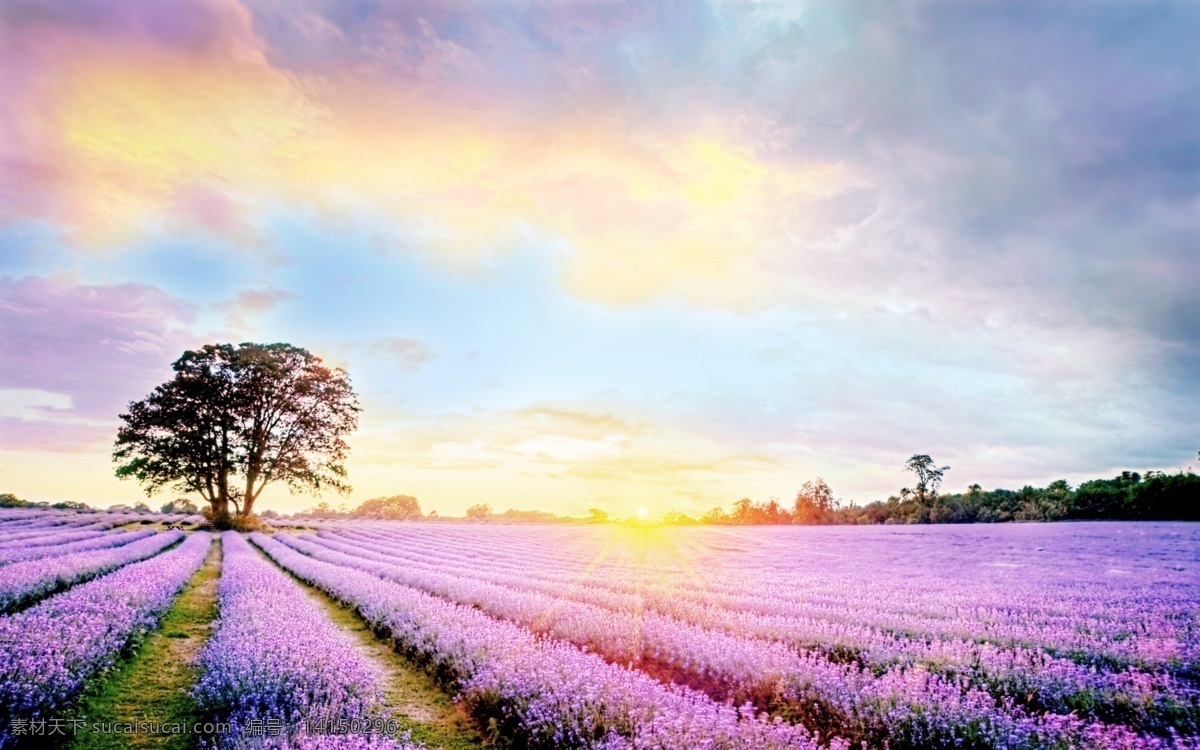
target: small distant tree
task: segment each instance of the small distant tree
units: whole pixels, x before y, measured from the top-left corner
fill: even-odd
[[[788,524],[792,522],[792,517],[789,511],[780,504],[777,498],[772,497],[766,503],[756,503],[748,498],[743,498],[735,502],[731,515],[732,523],[747,525],[759,525]]]
[[[492,516],[493,511],[489,503],[479,503],[468,508],[466,512],[466,518],[474,520],[487,520]]]
[[[333,518],[339,516],[339,510],[333,507],[326,501],[321,501],[315,506],[305,510],[300,515],[310,516],[320,518]]]
[[[790,511],[780,503],[777,497],[771,497],[763,507],[764,522],[773,525],[790,524],[792,520]]]
[[[664,513],[661,519],[661,524],[678,525],[690,525],[700,523],[697,519],[683,512],[672,509]]]
[[[508,509],[497,516],[507,522],[528,523],[552,523],[561,520],[556,514],[547,511],[531,510]]]
[[[79,511],[86,510],[90,510],[90,506],[85,503],[77,501],[62,501],[53,504],[49,507],[56,509],[65,510],[75,510]]]
[[[793,507],[793,522],[799,524],[817,524],[829,522],[832,518],[835,502],[832,491],[823,478],[818,478],[805,482],[797,494]]]
[[[742,498],[735,502],[730,516],[733,522],[739,524],[751,525],[756,523],[758,514],[757,509],[753,501],[749,498]]]
[[[729,513],[722,508],[717,506],[704,513],[700,518],[700,523],[721,525],[733,523],[733,520]]]
[[[11,508],[24,507],[28,507],[32,504],[27,501],[19,498],[15,494],[9,493],[0,493],[0,507]]]
[[[924,506],[936,501],[938,490],[945,474],[951,467],[947,466],[937,467],[931,456],[924,454],[915,454],[905,463],[905,469],[915,474],[917,481],[915,488],[911,491],[918,503]],[[906,487],[902,492],[903,497],[905,493]]]
[[[161,512],[165,514],[180,514],[191,515],[200,513],[199,509],[194,503],[187,499],[181,497],[164,504],[161,508]]]
[[[356,518],[387,520],[414,520],[422,518],[422,514],[417,498],[406,495],[397,495],[395,496],[374,498],[364,502],[351,512],[350,516]]]

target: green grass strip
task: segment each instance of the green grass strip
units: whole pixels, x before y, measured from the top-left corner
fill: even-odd
[[[134,653],[120,662],[114,671],[91,688],[68,718],[86,718],[87,723],[66,746],[75,750],[113,750],[127,748],[162,748],[177,750],[195,747],[198,737],[190,734],[110,733],[93,733],[93,724],[182,723],[189,727],[203,719],[188,692],[198,679],[195,657],[210,635],[210,627],[217,616],[217,584],[220,574],[220,544],[217,536],[205,563],[176,599],[157,630],[149,634]]]
[[[368,624],[354,611],[285,571],[288,575],[306,590],[326,611],[333,622],[356,637],[365,653],[383,668],[385,676],[384,686],[388,710],[402,731],[411,731],[411,739],[424,743],[429,750],[477,750],[486,746],[484,740],[470,716],[452,701],[451,697],[438,686],[432,676],[397,652],[389,641],[376,636]]]

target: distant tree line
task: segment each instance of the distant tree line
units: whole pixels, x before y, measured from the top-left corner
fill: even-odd
[[[473,521],[482,522],[515,523],[546,523],[578,521],[579,519],[562,516],[546,511],[530,510],[508,509],[500,513],[495,513],[489,503],[481,503],[472,506],[466,510],[466,518]],[[604,522],[608,520],[607,514],[601,510],[593,508],[587,520]]]
[[[0,508],[50,508],[64,510],[90,510],[91,508],[82,502],[70,501],[64,501],[52,504],[45,501],[34,502],[22,499],[11,493],[0,493]]]
[[[318,518],[337,519],[401,520],[442,519],[434,509],[427,514],[423,513],[416,498],[408,495],[372,498],[351,509],[343,504],[335,508],[323,502],[297,515]],[[468,521],[508,523],[543,523],[580,521],[580,519],[567,517],[544,511],[509,509],[497,514],[488,503],[479,503],[467,509],[465,516]],[[591,515],[586,519],[590,522],[603,522],[608,520],[607,513],[598,509],[591,509]]]
[[[11,493],[0,493],[0,508],[46,508],[63,510],[91,511],[96,510],[87,504],[79,501],[60,501],[52,504],[46,501],[33,502],[22,499]],[[190,515],[199,513],[198,507],[190,501],[184,498],[179,498],[163,505],[160,512],[166,514],[185,514]],[[138,502],[131,506],[127,504],[118,504],[107,507],[108,511],[119,512],[154,513],[153,509],[144,502]]]
[[[888,500],[855,507],[840,508],[837,512],[841,523],[955,523],[1027,521],[1092,520],[1167,520],[1200,521],[1200,477],[1190,471],[1171,474],[1151,471],[1143,474],[1126,471],[1114,478],[1087,480],[1074,489],[1066,480],[1058,480],[1045,487],[1026,486],[1018,490],[999,489],[985,491],[977,484],[971,485],[966,492],[935,496],[923,502],[912,496],[891,496]]]
[[[396,495],[392,496],[372,498],[362,503],[351,511],[344,504],[336,508],[331,507],[328,502],[322,502],[298,515],[319,518],[348,518],[378,520],[416,520],[424,517],[417,498],[407,495]]]
[[[1111,479],[1091,479],[1074,488],[1065,480],[1057,480],[1044,487],[1025,486],[1019,490],[997,489],[986,491],[974,483],[963,493],[941,494],[937,491],[946,467],[936,467],[925,454],[912,457],[906,465],[918,478],[913,489],[906,488],[885,500],[862,505],[838,503],[822,478],[804,484],[790,508],[782,506],[776,498],[757,503],[745,498],[736,502],[731,512],[716,507],[696,519],[675,512],[663,519],[675,523],[699,523],[741,525],[778,524],[856,524],[987,523],[1021,521],[1108,520],[1200,521],[1200,476],[1189,471],[1172,474],[1153,471],[1143,474],[1127,471]]]
[[[660,524],[770,525],[895,524],[1084,520],[1200,520],[1200,477],[1190,470],[1176,473],[1126,471],[1113,478],[1088,480],[1073,488],[1064,478],[1043,487],[1025,486],[1019,490],[997,489],[988,491],[974,483],[961,493],[940,494],[940,485],[949,466],[937,466],[929,455],[917,454],[906,461],[905,468],[914,474],[915,484],[886,499],[862,505],[839,503],[826,481],[819,477],[803,484],[790,505],[775,498],[759,502],[746,498],[736,501],[729,511],[718,506],[697,517],[673,509],[661,517]],[[371,498],[352,509],[323,502],[298,515],[311,517],[383,520],[438,519],[437,511],[423,513],[417,498],[407,495]],[[509,509],[497,514],[487,502],[468,507],[465,516],[468,521],[502,523],[606,523],[614,521],[603,509],[590,508],[585,518],[562,516],[545,511]],[[85,503],[69,501],[52,504],[23,500],[10,493],[1,493],[0,507],[32,507],[91,510]],[[180,497],[162,506],[162,513],[197,513],[197,505]],[[150,506],[141,504],[112,506],[110,510],[152,513]],[[273,511],[264,511],[263,516],[276,517]]]

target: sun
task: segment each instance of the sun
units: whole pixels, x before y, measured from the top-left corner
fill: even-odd
[[[648,509],[645,507],[638,507],[636,511],[636,516],[640,519],[645,519],[648,517],[649,513]]]

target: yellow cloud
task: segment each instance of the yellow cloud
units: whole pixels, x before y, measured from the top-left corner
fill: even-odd
[[[684,194],[698,206],[711,208],[732,202],[763,182],[768,170],[747,154],[739,153],[720,143],[707,139],[698,139],[693,146],[695,163],[700,166],[701,171],[696,180],[684,187]]]
[[[493,254],[513,248],[525,229],[567,241],[561,269],[565,288],[582,297],[611,304],[635,304],[666,295],[705,305],[742,307],[768,303],[781,284],[755,262],[803,232],[807,204],[846,188],[848,180],[840,164],[768,162],[715,127],[699,125],[690,133],[665,132],[652,126],[613,126],[602,102],[584,117],[517,126],[489,116],[501,102],[452,106],[396,85],[364,81],[348,73],[306,77],[273,68],[262,53],[214,59],[143,50],[103,49],[81,54],[63,73],[67,81],[55,106],[60,153],[52,156],[65,178],[58,187],[73,210],[60,218],[81,247],[121,245],[150,227],[200,228],[252,245],[260,218],[282,205],[312,206],[334,218],[364,213],[420,242],[433,260],[468,271]]]
[[[260,59],[203,62],[159,53],[121,54],[114,51],[75,61],[65,74],[69,79],[57,107],[61,141],[63,170],[74,211],[66,220],[79,245],[96,248],[125,243],[153,223],[197,215],[217,234],[239,233],[235,239],[246,240],[244,219],[233,214],[261,205],[265,188],[282,180],[281,166],[304,145],[303,137],[322,116],[321,108],[307,97],[293,78],[270,68]]]

